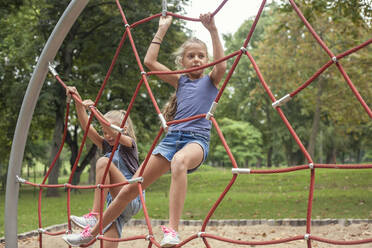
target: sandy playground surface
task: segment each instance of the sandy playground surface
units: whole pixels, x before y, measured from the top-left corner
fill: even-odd
[[[306,226],[271,225],[267,224],[253,225],[235,226],[222,224],[217,226],[207,226],[206,233],[236,240],[249,241],[262,241],[275,240],[287,238],[306,234]],[[311,235],[319,237],[334,240],[344,241],[372,239],[372,223],[368,223],[348,224],[335,224],[315,226],[311,226]],[[210,246],[214,248],[239,247],[261,247],[276,248],[307,247],[305,239],[286,243],[269,245],[241,245],[228,243],[212,239],[208,239]],[[68,247],[60,236],[53,236],[43,235],[43,247],[52,248]],[[123,236],[128,237],[138,235],[147,235],[147,227],[141,224],[139,225],[132,225],[124,227]],[[191,235],[196,234],[200,231],[202,225],[181,225],[179,232],[182,240],[189,238]],[[312,247],[317,248],[333,247],[336,248],[363,248],[372,247],[372,243],[356,245],[335,245],[314,241],[312,241]],[[18,247],[22,248],[39,247],[38,236],[33,236],[19,240]],[[148,247],[148,241],[142,240],[124,242],[119,244],[119,248],[140,247]],[[199,237],[182,246],[186,248],[206,247]],[[160,243],[162,236],[161,230],[159,225],[153,225],[154,238]],[[90,247],[100,247],[99,242]],[[0,244],[0,247],[5,247],[4,244]],[[78,232],[78,229],[74,229],[74,232]],[[152,247],[156,247],[154,244]]]

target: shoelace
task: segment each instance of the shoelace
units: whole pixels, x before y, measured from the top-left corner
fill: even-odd
[[[83,238],[87,238],[92,236],[90,231],[91,231],[89,226],[88,226],[85,228],[84,229],[81,233],[81,235]]]
[[[170,234],[174,237],[178,236],[177,235],[177,232],[174,230],[165,226],[161,226],[161,228],[164,234]]]
[[[94,217],[99,214],[95,212],[90,212],[87,214],[83,215],[83,217],[88,219],[92,217]]]

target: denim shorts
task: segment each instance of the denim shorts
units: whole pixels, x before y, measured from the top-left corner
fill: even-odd
[[[177,152],[183,148],[186,145],[190,143],[195,143],[199,144],[202,148],[204,153],[203,160],[197,167],[188,171],[189,174],[194,171],[206,160],[209,150],[209,137],[205,135],[196,132],[188,131],[169,131],[165,137],[161,141],[152,152],[153,155],[160,154],[170,162],[175,154]]]
[[[114,222],[118,233],[118,237],[120,238],[121,236],[123,227],[125,223],[129,222],[129,221],[132,217],[138,213],[142,206],[140,198],[139,194],[135,199],[130,202],[125,209],[116,220],[104,228],[104,232],[106,232]],[[106,200],[106,205],[107,207],[111,204],[112,200],[112,196],[108,194]]]
[[[114,222],[118,233],[118,237],[121,237],[122,231],[124,224],[128,222],[131,218],[139,212],[142,207],[142,206],[139,194],[135,199],[131,201],[117,219],[104,228],[104,232],[106,232],[110,227]],[[112,161],[115,165],[117,167],[118,167],[121,172],[126,178],[127,180],[131,179],[133,175],[132,174],[126,166],[124,161],[119,154],[119,147],[115,152]],[[113,200],[111,195],[109,192],[106,197],[106,207],[107,207],[111,204]],[[104,157],[109,157],[111,153],[107,153]],[[145,198],[145,191],[143,191],[143,195]]]

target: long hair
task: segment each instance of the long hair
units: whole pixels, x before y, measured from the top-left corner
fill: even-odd
[[[176,92],[174,92],[169,98],[167,102],[163,107],[162,112],[164,117],[167,122],[173,120],[175,116],[177,108],[177,101]]]
[[[125,116],[126,112],[127,111],[121,110],[112,110],[103,115],[105,116],[104,117],[112,122],[112,123],[117,125],[120,126]],[[134,139],[136,142],[136,138],[134,129],[132,121],[130,117],[128,115],[125,125],[127,128],[127,135]]]
[[[192,44],[199,44],[205,47],[207,58],[209,58],[208,53],[208,51],[206,43],[195,37],[192,37],[185,41],[173,54],[174,57],[175,55],[175,62],[178,69],[181,69],[182,67],[182,60],[184,56],[184,54],[187,48]]]

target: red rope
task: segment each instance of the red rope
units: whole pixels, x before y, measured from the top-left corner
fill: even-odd
[[[175,247],[180,247],[194,239],[201,237],[206,247],[210,247],[207,238],[235,244],[246,245],[266,245],[283,243],[305,239],[309,248],[311,247],[311,240],[338,245],[351,245],[367,243],[372,243],[372,239],[368,239],[352,241],[339,241],[322,238],[311,235],[311,219],[313,198],[315,185],[315,169],[372,169],[372,164],[323,164],[313,163],[311,157],[284,114],[281,108],[277,105],[276,110],[307,160],[309,164],[276,169],[261,170],[261,169],[250,170],[250,174],[265,174],[286,173],[299,170],[310,169],[310,181],[306,221],[306,235],[301,235],[270,241],[248,241],[234,240],[209,234],[205,232],[208,222],[236,180],[238,174],[233,174],[232,178],[224,190],[209,211],[203,222],[200,235],[193,234]],[[256,62],[246,49],[267,1],[263,0],[250,30],[240,50],[232,53],[218,60],[203,66],[186,70],[170,71],[157,71],[145,72],[135,46],[130,30],[139,25],[161,16],[161,13],[146,18],[129,25],[127,21],[123,10],[118,0],[116,0],[117,5],[125,26],[125,31],[119,44],[107,73],[96,98],[94,106],[96,106],[109,79],[124,41],[128,38],[141,74],[141,78],[129,104],[124,118],[120,127],[123,128],[130,113],[143,82],[157,113],[160,114],[160,110],[147,79],[148,75],[179,74],[207,68],[237,56],[234,61],[215,100],[216,104],[222,95],[243,54],[247,55],[262,85],[272,102],[277,100],[265,81]],[[318,43],[327,53],[331,59],[297,89],[290,93],[290,97],[294,97],[309,85],[331,65],[335,64],[358,100],[372,119],[372,112],[361,96],[344,69],[339,62],[339,60],[363,48],[372,43],[371,39],[336,56],[330,50],[311,26],[293,0],[290,0],[290,4]],[[68,230],[71,230],[70,217],[70,197],[71,189],[95,189],[97,185],[80,186],[70,184],[80,158],[87,136],[88,131],[84,132],[84,136],[67,184],[50,185],[45,183],[63,148],[67,130],[69,110],[69,104],[67,104],[63,139],[60,147],[48,171],[41,184],[32,183],[27,181],[22,182],[28,185],[40,188],[39,193],[38,206],[39,228],[42,228],[41,213],[41,197],[43,188],[67,188],[67,200]],[[141,239],[145,239],[149,241],[148,247],[161,246],[154,238],[150,220],[142,192],[142,184],[138,182],[138,190],[142,204],[149,235],[140,235],[118,239],[106,238],[102,236],[98,237],[102,245],[104,240],[116,242],[121,242]],[[101,183],[100,216],[102,217],[104,203],[103,190],[112,187],[122,187],[129,183],[104,184],[113,156],[112,152]],[[210,118],[234,168],[239,169],[238,165],[213,115]],[[140,168],[139,176],[141,177],[148,162],[152,152],[164,131],[161,127],[146,157]],[[91,108],[92,113],[85,130],[88,130],[93,117],[94,116],[105,125],[110,126],[109,122],[102,117],[96,108]],[[167,126],[200,118],[205,118],[207,114],[199,114],[185,119],[169,121]],[[166,13],[177,18],[192,21],[200,21],[200,19],[182,16],[171,12]],[[39,233],[40,240],[39,244],[42,248],[42,233],[55,236],[66,232],[63,231],[53,233],[45,231]],[[224,0],[211,15],[215,16],[228,0]],[[113,150],[117,149],[121,133],[118,132]],[[57,74],[56,80],[65,88],[67,87]],[[76,95],[72,95],[73,100],[81,102]],[[100,234],[103,228],[100,220]],[[85,248],[96,241],[92,240]]]

